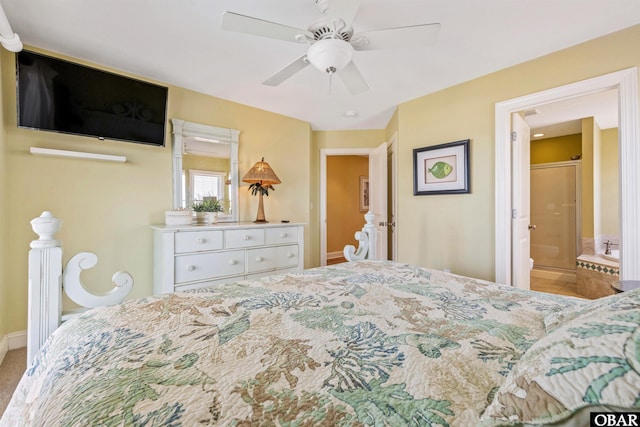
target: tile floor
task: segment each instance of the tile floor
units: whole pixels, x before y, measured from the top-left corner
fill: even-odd
[[[530,278],[530,289],[532,290],[556,294],[585,298],[585,297],[577,293],[576,287],[576,283],[572,283],[558,280],[533,277]]]

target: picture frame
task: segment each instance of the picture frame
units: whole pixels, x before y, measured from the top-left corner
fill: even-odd
[[[360,176],[359,195],[359,208],[361,212],[367,212],[369,209],[369,178],[365,176]]]
[[[414,174],[414,195],[462,194],[470,192],[470,166],[469,153],[470,139],[414,149],[413,152]]]

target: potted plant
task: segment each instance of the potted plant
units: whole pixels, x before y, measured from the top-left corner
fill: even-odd
[[[195,213],[196,211],[196,222],[200,224],[204,223],[209,224],[217,222],[217,217],[219,212],[223,212],[223,207],[220,201],[214,197],[209,198],[205,198],[201,201],[197,201],[193,203],[192,208]]]

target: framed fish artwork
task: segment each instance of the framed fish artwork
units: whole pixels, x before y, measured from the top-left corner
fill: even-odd
[[[459,194],[470,193],[469,156],[470,139],[437,145],[413,149],[414,171],[414,195]]]

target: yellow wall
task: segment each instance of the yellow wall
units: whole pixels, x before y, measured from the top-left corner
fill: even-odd
[[[30,241],[36,237],[28,221],[48,209],[64,221],[59,237],[64,243],[65,261],[78,251],[93,251],[99,256],[98,266],[82,275],[88,287],[100,292],[110,288],[110,276],[117,270],[129,270],[136,282],[131,297],[151,294],[152,266],[152,235],[149,225],[164,222],[164,211],[172,208],[172,153],[169,126],[165,148],[107,140],[101,142],[91,138],[22,129],[16,127],[15,64],[14,56],[2,50],[2,83],[6,89],[3,94],[3,122],[6,128],[7,142],[6,168],[11,184],[7,190],[8,203],[2,210],[9,225],[4,249],[8,253],[0,259],[6,260],[4,301],[11,301],[2,313],[6,313],[6,332],[26,330],[27,296],[27,255]],[[277,220],[284,219],[306,223],[305,266],[313,266],[310,248],[318,244],[308,232],[310,227],[309,206],[310,171],[309,166],[311,136],[309,123],[179,88],[169,86],[168,117],[240,130],[239,159],[240,177],[263,155],[283,181],[265,201],[267,219]],[[40,157],[29,154],[29,146],[124,155],[128,161],[122,164],[72,159]],[[244,183],[239,190],[239,206],[240,220],[249,221],[255,218],[258,199],[250,196]]]
[[[399,140],[398,213],[397,230],[400,243],[398,260],[438,269],[450,268],[453,272],[491,280],[495,279],[495,226],[494,222],[495,202],[495,130],[495,103],[619,70],[640,65],[640,51],[632,46],[640,45],[640,25],[628,29],[428,95],[404,103],[399,106]],[[412,196],[412,149],[460,140],[471,138],[471,194],[428,196]]]
[[[9,309],[12,304],[9,299],[9,285],[7,271],[8,260],[6,253],[8,247],[6,243],[8,239],[8,231],[7,214],[9,204],[7,194],[8,181],[7,166],[7,140],[4,121],[0,119],[0,341],[7,333],[15,330],[10,328],[8,323],[9,319]],[[5,91],[2,76],[4,74],[2,68],[3,58],[0,54],[0,95],[3,96]],[[0,102],[0,118],[3,114],[3,106]]]
[[[620,204],[619,194],[620,190],[619,181],[619,153],[618,130],[617,128],[601,130],[601,227],[601,233],[604,235],[620,235],[620,212],[619,208]]]
[[[195,155],[183,154],[183,168],[187,174],[188,178],[188,171],[192,169],[195,170],[203,170],[208,171],[229,173],[230,167],[230,163],[229,159],[208,157]]]
[[[382,143],[386,141],[384,128],[377,130],[363,130],[341,131],[313,131],[313,143],[315,148],[318,152],[322,149],[335,148],[374,148]]]
[[[386,140],[388,142],[390,142],[394,136],[395,135],[397,136],[399,124],[399,120],[398,111],[396,108],[396,110],[392,116],[385,130]]]
[[[364,212],[360,211],[359,201],[360,187],[360,176],[368,177],[368,157],[360,156],[328,156],[327,161],[327,252],[341,252],[346,244],[357,245],[354,236],[355,232],[361,230],[364,224]]]
[[[354,147],[373,147],[398,133],[398,213],[397,230],[400,243],[398,260],[435,268],[450,268],[453,272],[488,279],[494,279],[494,202],[494,110],[498,102],[619,70],[640,65],[640,25],[631,28],[401,104],[386,129],[367,131],[346,131],[312,132],[308,123],[176,87],[169,87],[169,116],[197,122],[240,130],[240,176],[263,155],[283,181],[264,203],[267,219],[287,219],[306,222],[305,266],[317,265],[319,257],[319,154],[321,148]],[[12,332],[26,329],[26,277],[29,242],[35,238],[28,222],[48,208],[65,221],[60,236],[65,243],[65,257],[82,250],[96,251],[101,259],[95,271],[84,274],[85,282],[97,290],[107,288],[112,273],[119,269],[128,269],[138,281],[132,296],[147,295],[151,290],[152,253],[149,223],[162,223],[164,210],[171,208],[171,151],[168,137],[166,148],[161,148],[17,129],[15,107],[15,67],[13,54],[1,51],[4,133],[0,127],[0,166],[6,165],[7,179],[0,178],[0,198],[5,188],[5,203],[0,212],[0,225],[7,224],[0,232],[4,246],[2,286],[6,296],[0,306],[6,320],[4,331]],[[471,138],[471,193],[462,195],[412,196],[412,149],[417,148]],[[30,145],[45,147],[126,155],[129,161],[125,165],[76,160],[35,157],[27,153]],[[257,203],[242,186],[240,190],[240,214],[242,220],[254,220]]]
[[[536,140],[531,140],[531,156],[530,160],[531,164],[549,163],[556,162],[571,161],[571,156],[580,155],[582,150],[582,134],[576,134],[563,136]]]
[[[582,193],[582,213],[581,218],[583,238],[592,238],[600,233],[595,233],[595,227],[597,223],[598,214],[594,207],[596,204],[596,198],[597,178],[599,174],[596,169],[598,163],[598,159],[596,147],[597,136],[599,132],[593,118],[586,118],[582,120],[582,178],[581,183]]]

